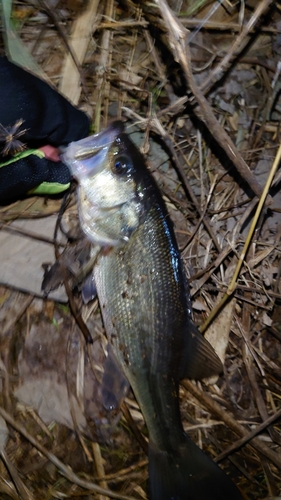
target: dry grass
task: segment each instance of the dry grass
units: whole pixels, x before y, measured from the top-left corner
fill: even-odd
[[[98,131],[115,117],[128,119],[128,133],[133,132],[159,184],[175,225],[175,230],[190,280],[195,322],[204,329],[225,362],[225,374],[212,385],[183,382],[180,393],[184,426],[191,438],[224,467],[247,497],[254,500],[279,496],[281,487],[280,422],[281,372],[280,323],[280,172],[272,172],[273,180],[264,193],[264,204],[256,211],[279,147],[280,100],[281,4],[272,0],[225,1],[221,7],[214,1],[170,1],[171,11],[164,0],[149,2],[60,0],[55,9],[51,0],[26,1],[13,1],[13,16],[22,41],[52,83],[92,116],[93,130]],[[0,442],[0,495],[3,499],[122,498],[146,498],[147,459],[135,437],[133,424],[122,417],[109,441],[99,447],[76,421],[76,433],[58,422],[46,425],[36,412],[17,403],[13,392],[19,387],[18,355],[32,333],[32,325],[48,334],[52,328],[68,338],[71,331],[76,344],[77,363],[84,378],[87,354],[68,307],[2,287],[0,291],[1,349],[0,363],[2,387],[0,414],[9,425],[8,437],[3,423],[4,444]],[[48,200],[35,212],[32,198],[0,211],[1,228],[11,220],[59,211],[59,202]],[[89,414],[79,383],[70,377],[67,394],[75,395],[88,419]],[[127,404],[140,430],[146,435],[143,420],[131,396]],[[91,326],[100,340],[104,334],[96,304]],[[70,347],[72,337],[58,348],[61,361]],[[98,374],[102,353],[93,368]],[[54,348],[47,355],[57,356]]]

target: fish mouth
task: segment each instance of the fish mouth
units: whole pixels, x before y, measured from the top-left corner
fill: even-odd
[[[89,177],[97,172],[105,159],[112,144],[120,134],[124,132],[125,128],[123,121],[114,121],[103,131],[75,142],[70,143],[61,157],[62,161],[68,166],[73,176],[78,180],[84,177]]]

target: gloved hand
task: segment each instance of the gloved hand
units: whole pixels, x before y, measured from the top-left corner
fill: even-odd
[[[12,63],[5,57],[0,57],[0,64],[0,205],[31,193],[42,194],[55,194],[63,191],[69,186],[70,176],[68,168],[60,161],[57,148],[87,136],[89,132],[90,122],[86,114],[76,108],[55,90],[43,81]]]

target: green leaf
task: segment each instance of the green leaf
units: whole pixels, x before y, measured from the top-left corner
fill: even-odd
[[[36,62],[34,58],[30,54],[18,35],[11,19],[12,5],[12,0],[0,0],[0,3],[2,15],[2,19],[4,27],[4,33],[3,33],[5,48],[6,53],[10,60],[20,66],[30,71],[45,80],[49,80],[48,79],[44,72]]]

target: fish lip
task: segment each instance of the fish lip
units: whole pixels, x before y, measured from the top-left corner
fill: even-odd
[[[81,158],[89,151],[89,153],[93,152],[98,151],[112,143],[117,137],[120,133],[124,132],[124,123],[121,121],[114,121],[104,130],[98,133],[75,142],[71,143],[75,145],[76,154],[74,158],[80,159],[80,155],[82,155]]]
[[[98,133],[75,142],[71,142],[67,147],[61,156],[61,160],[68,166],[73,176],[77,179],[81,178],[81,176],[89,176],[89,171],[82,162],[88,159],[94,160],[96,165],[101,164],[105,158],[111,145],[116,139],[125,129],[123,121],[114,121],[104,130]],[[93,158],[97,156],[97,161]],[[95,170],[94,166],[91,170]]]

